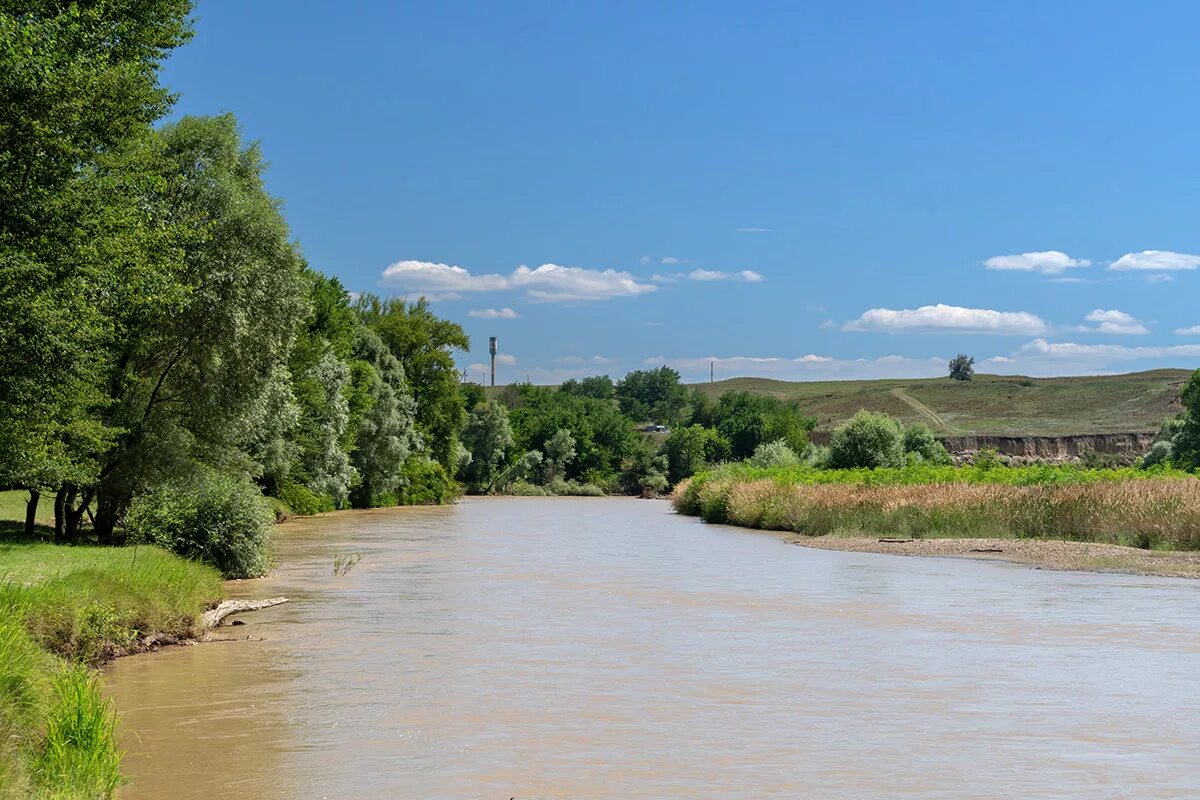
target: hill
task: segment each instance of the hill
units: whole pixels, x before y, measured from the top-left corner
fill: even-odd
[[[948,378],[802,382],[789,382],[760,378],[737,378],[694,386],[715,397],[730,390],[742,390],[800,402],[805,412],[818,418],[818,430],[830,430],[862,408],[887,413],[907,423],[923,421],[940,435],[1055,436],[1156,431],[1163,418],[1179,412],[1179,388],[1191,374],[1188,370],[1166,369],[1118,375],[1042,378],[1015,376],[976,375],[970,382],[957,382]]]

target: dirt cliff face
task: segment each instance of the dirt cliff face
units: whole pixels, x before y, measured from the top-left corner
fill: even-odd
[[[1083,457],[1087,453],[1119,455],[1132,457],[1143,455],[1150,450],[1155,433],[1132,433],[1102,434],[1053,437],[957,436],[942,437],[941,441],[952,455],[966,455],[975,453],[982,449],[995,449],[999,454],[1013,458],[1034,461],[1067,461]]]

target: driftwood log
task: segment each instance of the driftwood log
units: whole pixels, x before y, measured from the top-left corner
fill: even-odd
[[[288,598],[279,597],[257,601],[233,600],[222,601],[215,609],[204,612],[201,618],[202,624],[205,629],[217,628],[227,616],[254,611],[282,604],[288,602]]]

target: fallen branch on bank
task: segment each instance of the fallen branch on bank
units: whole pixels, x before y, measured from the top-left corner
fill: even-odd
[[[218,627],[226,617],[237,614],[260,610],[288,602],[288,598],[279,597],[259,601],[229,600],[221,602],[217,607],[203,613],[201,620],[203,628],[209,629]]]

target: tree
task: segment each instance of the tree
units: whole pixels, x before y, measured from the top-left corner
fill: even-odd
[[[674,428],[663,444],[668,463],[668,477],[671,483],[676,483],[695,474],[709,464],[728,457],[730,450],[729,442],[715,430],[697,425]]]
[[[412,305],[399,298],[383,300],[372,294],[363,294],[354,305],[361,320],[378,334],[401,364],[411,386],[415,387],[417,428],[432,456],[448,469],[455,469],[455,444],[466,420],[467,413],[463,394],[459,386],[460,376],[453,358],[454,351],[469,351],[469,339],[460,325],[433,315],[424,297]]]
[[[543,482],[548,483],[564,479],[567,467],[575,457],[576,453],[575,447],[576,443],[574,438],[568,430],[560,428],[543,446],[544,459],[542,464]]]
[[[395,492],[401,483],[404,465],[410,453],[419,448],[421,443],[415,428],[416,404],[406,384],[403,368],[377,334],[362,325],[355,330],[354,356],[357,364],[363,368],[367,405],[356,425],[353,464],[359,476],[359,483],[351,492],[352,503],[362,508],[395,501]]]
[[[949,363],[949,377],[955,380],[962,381],[967,381],[971,380],[974,374],[974,370],[973,366],[975,359],[962,353],[958,353]]]
[[[751,457],[746,460],[747,465],[760,468],[772,468],[793,467],[801,465],[801,458],[782,440],[760,444],[755,450]]]
[[[758,445],[782,439],[795,453],[805,452],[808,442],[807,432],[815,426],[815,419],[802,415],[796,405],[771,397],[738,391],[724,393],[719,400],[716,412],[716,428],[729,442],[731,449],[730,457],[740,460],[750,457]]]
[[[587,377],[582,379],[569,379],[561,384],[560,391],[566,394],[589,397],[602,400],[611,400],[615,395],[614,384],[608,375]]]
[[[830,442],[829,467],[836,469],[891,467],[903,467],[905,463],[902,432],[899,424],[885,413],[860,410],[847,422],[835,430]]]
[[[1193,470],[1200,466],[1200,370],[1196,370],[1180,390],[1180,399],[1185,410],[1177,417],[1177,422],[1169,427],[1176,428],[1171,440],[1170,458],[1173,464],[1184,469]]]
[[[507,460],[509,450],[513,447],[514,441],[507,411],[503,405],[490,401],[478,406],[471,412],[462,434],[463,443],[471,454],[471,458],[464,471],[464,478],[473,491],[486,493],[494,487],[500,474],[501,467]]]
[[[671,426],[679,424],[682,420],[687,407],[688,393],[680,381],[679,372],[664,366],[653,370],[638,370],[630,372],[616,384],[615,393],[622,413],[636,422],[651,422]]]

